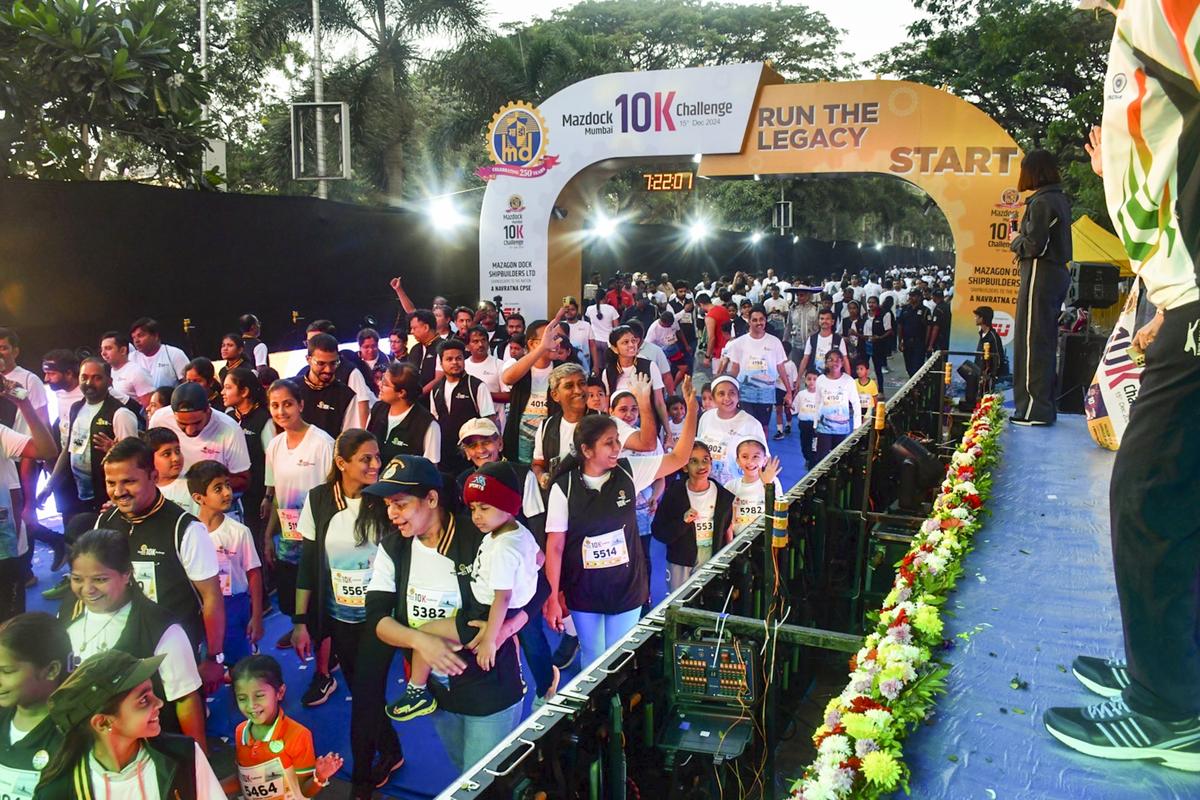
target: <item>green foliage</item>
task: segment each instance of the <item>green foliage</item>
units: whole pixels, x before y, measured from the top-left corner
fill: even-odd
[[[872,65],[881,71],[934,86],[946,85],[949,90],[980,107],[1013,135],[1026,150],[1041,146],[1057,154],[1064,173],[1064,185],[1075,201],[1075,215],[1086,213],[1110,228],[1100,179],[1089,171],[1083,145],[1091,126],[1099,123],[1102,109],[1102,85],[1113,27],[1113,16],[1082,13],[1066,0],[916,0],[928,15],[909,28],[913,41],[881,55]]]
[[[99,179],[109,156],[135,145],[158,161],[163,178],[192,185],[204,185],[200,169],[205,140],[213,130],[201,113],[209,93],[189,49],[183,46],[169,9],[161,0],[135,0],[121,5],[89,0],[47,0],[30,4],[20,0],[0,16],[0,103],[6,114],[0,126],[0,174],[63,179]]]

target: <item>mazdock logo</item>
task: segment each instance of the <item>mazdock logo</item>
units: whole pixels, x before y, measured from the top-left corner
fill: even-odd
[[[548,155],[546,149],[548,144],[547,125],[538,110],[528,103],[514,102],[502,107],[493,117],[488,132],[487,151],[495,166],[479,168],[475,173],[486,181],[501,176],[523,178],[537,178],[558,163],[557,157]]]

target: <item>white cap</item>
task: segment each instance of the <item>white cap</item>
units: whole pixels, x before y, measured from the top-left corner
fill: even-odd
[[[476,418],[468,421],[460,427],[458,443],[461,445],[465,440],[471,437],[492,437],[499,436],[500,432],[494,422],[487,418]]]

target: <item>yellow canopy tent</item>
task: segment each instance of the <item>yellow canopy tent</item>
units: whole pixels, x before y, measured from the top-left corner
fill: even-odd
[[[1103,228],[1088,216],[1083,215],[1072,224],[1073,259],[1078,262],[1109,263],[1119,267],[1121,278],[1132,278],[1133,274],[1128,257],[1121,242],[1117,236]],[[1091,321],[1103,328],[1111,328],[1115,323],[1125,302],[1126,292],[1122,292],[1119,301],[1107,309],[1092,309]]]

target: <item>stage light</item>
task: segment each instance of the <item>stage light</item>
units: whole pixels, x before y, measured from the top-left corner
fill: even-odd
[[[449,196],[430,198],[426,214],[431,224],[439,232],[449,232],[460,226],[465,220]]]
[[[935,246],[929,246],[928,248],[929,252],[933,252],[935,248],[933,247]]]
[[[693,157],[692,162],[697,164],[701,163],[702,159],[702,153],[695,153]]]
[[[877,251],[881,251],[884,247],[883,242],[878,242],[880,243],[876,243],[875,248]]]
[[[690,241],[694,243],[699,242],[708,237],[710,231],[707,222],[701,219],[697,219],[691,223],[688,229],[688,237]]]
[[[795,234],[792,238],[792,242],[794,245],[799,243],[799,236]]]
[[[944,468],[940,460],[926,449],[923,445],[908,436],[900,435],[890,447],[890,455],[898,464],[900,469],[898,499],[901,509],[910,512],[919,511],[930,490],[939,484],[944,473]]]
[[[757,181],[761,181],[761,178],[759,174],[754,174],[753,177],[754,181],[759,182]]]
[[[762,238],[763,234],[760,232],[756,231],[751,234],[750,239],[750,243],[754,245],[758,244]]]
[[[592,223],[591,233],[596,236],[602,238],[609,238],[615,233],[619,224],[619,220],[602,214],[598,214]]]
[[[860,250],[862,247],[862,242],[858,242],[857,245],[857,246]]]

